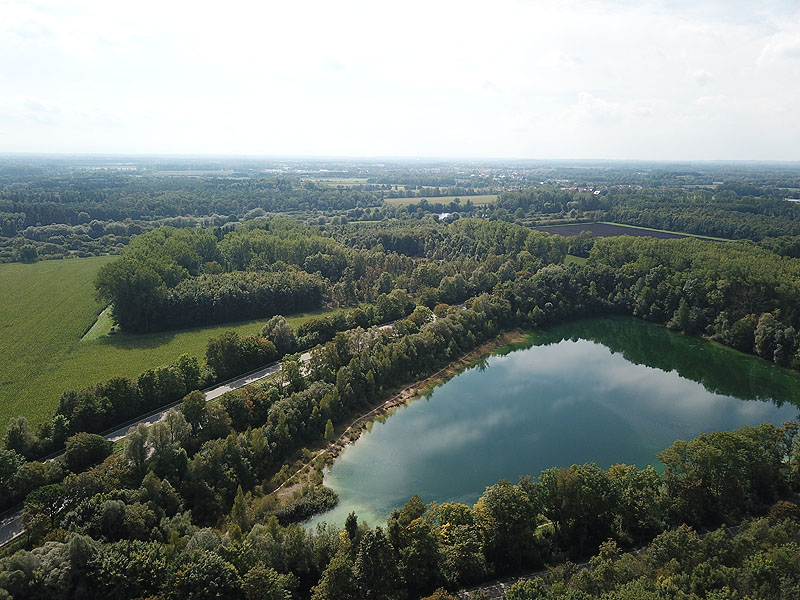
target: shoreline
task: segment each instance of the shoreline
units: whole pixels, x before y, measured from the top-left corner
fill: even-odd
[[[321,479],[324,468],[331,465],[346,447],[359,439],[362,433],[369,430],[374,421],[390,416],[392,412],[432,392],[435,387],[444,383],[476,362],[491,355],[498,348],[525,341],[525,333],[517,328],[508,332],[500,334],[453,361],[429,376],[389,393],[389,397],[367,412],[359,415],[332,441],[314,452],[311,458],[302,462],[287,479],[263,497],[274,496],[279,499],[285,498],[317,478]],[[315,481],[315,487],[324,485]],[[321,513],[314,513],[310,518]]]

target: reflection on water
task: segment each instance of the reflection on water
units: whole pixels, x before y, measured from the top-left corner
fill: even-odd
[[[429,397],[414,402],[373,428],[343,452],[326,475],[324,483],[339,492],[340,504],[332,511],[314,519],[342,523],[348,513],[355,510],[361,519],[376,524],[386,519],[393,508],[403,505],[414,492],[425,500],[474,502],[487,486],[502,478],[514,481],[526,474],[537,475],[545,468],[594,461],[604,467],[617,463],[658,466],[656,454],[677,439],[689,439],[704,431],[731,430],[746,424],[779,423],[797,416],[800,376],[722,346],[670,332],[662,327],[627,318],[585,320],[531,335],[529,346],[504,349],[435,389]]]

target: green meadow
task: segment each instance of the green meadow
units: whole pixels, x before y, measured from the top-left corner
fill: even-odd
[[[439,203],[444,204],[448,204],[457,198],[460,198],[462,204],[466,203],[467,198],[475,205],[495,204],[498,194],[485,194],[483,195],[476,195],[429,197],[424,197],[427,201],[431,204]],[[385,203],[397,206],[417,205],[423,198],[423,197],[414,197],[412,198],[393,198],[385,199]]]
[[[21,264],[17,263],[0,265],[0,366],[0,431],[4,431],[9,419],[23,414],[33,425],[52,416],[62,392],[83,387],[117,376],[135,377],[148,368],[171,363],[184,352],[202,359],[208,340],[230,328],[245,336],[259,332],[266,319],[147,334],[110,333],[112,324],[109,314],[93,297],[93,279],[98,269],[115,257],[101,257]],[[320,311],[289,317],[288,321],[296,327],[313,316],[329,312]]]

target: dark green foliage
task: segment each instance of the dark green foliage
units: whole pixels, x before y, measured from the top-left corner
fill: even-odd
[[[212,369],[219,380],[223,380],[235,375],[241,374],[272,362],[279,356],[272,342],[259,336],[252,336],[240,337],[236,332],[229,330],[210,340],[206,352],[206,363]]]
[[[113,443],[106,440],[100,435],[81,432],[67,439],[65,452],[63,456],[66,468],[74,472],[78,472],[83,470],[102,461],[111,454],[113,447]]]
[[[56,423],[34,433],[20,420],[10,428],[2,480],[14,488],[7,501],[28,492],[24,516],[34,548],[0,562],[0,586],[18,598],[50,594],[187,597],[348,598],[420,597],[443,585],[452,590],[497,575],[537,568],[560,556],[584,557],[599,550],[587,571],[565,564],[539,580],[514,587],[515,597],[633,598],[688,594],[722,597],[727,587],[741,597],[790,597],[796,588],[797,524],[793,495],[800,484],[797,426],[747,428],[676,443],[661,454],[665,474],[618,465],[606,471],[593,464],[546,470],[537,478],[491,485],[473,508],[457,504],[425,506],[417,496],[392,516],[384,532],[348,519],[345,532],[307,532],[289,524],[333,505],[333,493],[310,485],[292,499],[266,497],[277,474],[330,432],[385,397],[387,391],[432,373],[501,332],[599,313],[630,313],[690,332],[704,333],[783,365],[797,356],[799,266],[755,246],[676,240],[597,239],[586,265],[562,265],[567,241],[500,221],[460,219],[452,225],[341,227],[325,238],[278,219],[227,233],[158,231],[131,246],[103,285],[121,285],[137,260],[155,283],[129,307],[141,326],[150,328],[159,318],[146,304],[212,315],[210,289],[239,300],[288,279],[289,294],[304,295],[302,281],[322,282],[319,291],[350,303],[369,298],[375,303],[309,321],[293,335],[277,317],[263,331],[272,340],[226,334],[210,342],[207,363],[219,376],[234,375],[278,358],[277,341],[283,349],[313,348],[307,371],[289,354],[279,384],[233,392],[212,403],[204,399],[197,360],[182,356],[175,364],[143,373],[135,382],[120,378],[63,396],[59,410],[58,437],[83,429],[96,431],[154,405],[186,396],[181,409],[147,431],[133,432],[122,455],[109,456],[110,444],[85,432],[69,439],[63,463],[74,472],[105,460],[101,466],[64,478],[59,463],[21,463],[56,438]],[[731,544],[726,533],[701,538],[685,527],[662,533],[669,526],[711,527],[769,511],[769,524],[749,526]],[[415,309],[409,294],[425,292],[429,305],[441,302],[434,322],[428,309]],[[623,555],[619,547],[645,542],[657,536],[640,560]],[[391,330],[363,329],[398,318]],[[230,527],[226,535],[196,527]]]

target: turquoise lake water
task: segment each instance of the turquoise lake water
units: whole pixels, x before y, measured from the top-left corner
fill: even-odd
[[[524,475],[537,476],[543,469],[593,461],[605,468],[617,463],[661,466],[655,455],[678,439],[690,439],[700,433],[768,422],[778,424],[797,417],[800,404],[800,375],[711,342],[672,332],[663,327],[631,318],[613,317],[578,321],[529,335],[526,343],[504,348],[373,426],[343,452],[325,475],[325,484],[338,492],[340,501],[336,508],[311,520],[309,526],[324,520],[341,525],[351,510],[373,526],[381,523],[416,492],[425,501],[474,503],[486,487],[504,478],[514,482]]]

